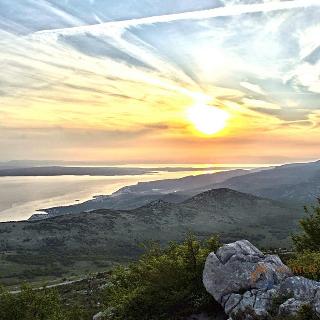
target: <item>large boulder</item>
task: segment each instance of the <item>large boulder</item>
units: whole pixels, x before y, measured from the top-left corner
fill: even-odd
[[[265,255],[247,240],[243,240],[224,245],[215,253],[211,253],[207,258],[203,274],[203,282],[206,289],[222,306],[231,319],[237,314],[244,313],[244,319],[252,319],[252,314],[263,317],[268,316],[273,306],[273,302],[275,298],[283,297],[284,301],[279,308],[279,314],[296,314],[299,309],[305,304],[309,304],[316,312],[320,312],[320,283],[301,277],[294,277],[291,271],[287,266],[283,264],[279,257],[274,255]]]

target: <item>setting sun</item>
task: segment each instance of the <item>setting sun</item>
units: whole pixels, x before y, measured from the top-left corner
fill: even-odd
[[[226,127],[226,122],[229,117],[229,114],[223,110],[213,106],[203,105],[194,105],[187,110],[188,119],[192,122],[196,129],[202,133],[208,135],[212,135],[220,131]]]

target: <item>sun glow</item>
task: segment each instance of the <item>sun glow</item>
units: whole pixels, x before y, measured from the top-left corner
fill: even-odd
[[[226,127],[226,123],[228,118],[229,118],[229,114],[223,110],[213,106],[203,105],[194,105],[187,110],[187,114],[188,118],[193,124],[197,130],[204,134],[208,135],[212,135],[220,131]]]

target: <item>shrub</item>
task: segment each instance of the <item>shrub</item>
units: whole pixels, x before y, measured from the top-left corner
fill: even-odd
[[[318,281],[320,281],[320,252],[304,252],[302,253],[298,253],[294,258],[290,259],[287,263],[288,265],[295,274],[298,275]]]
[[[21,293],[15,294],[10,294],[2,288],[0,292],[0,319],[3,320],[68,320],[65,315],[62,309],[62,305],[58,294],[53,290],[47,290],[35,291],[25,285],[22,289]]]
[[[307,207],[304,208],[307,215],[308,216],[300,220],[300,225],[302,229],[302,233],[299,235],[295,235],[292,237],[295,247],[298,252],[309,251],[320,251],[320,199],[319,197],[317,206],[313,206],[309,208]]]
[[[20,293],[14,294],[10,293],[4,289],[0,287],[0,319],[3,320],[86,320],[91,319],[83,308],[76,305],[77,304],[72,304],[68,307],[64,306],[58,293],[55,289],[48,289],[34,290],[25,284],[22,288]]]
[[[292,237],[296,251],[297,251],[294,257],[290,259],[287,263],[296,275],[300,275],[315,280],[320,280],[320,199],[319,197],[317,206],[313,206],[309,208],[305,206],[305,212],[307,216],[300,220],[300,225],[303,233],[297,235],[293,235]]]
[[[105,293],[105,300],[106,314],[105,319],[112,320],[167,320],[180,319],[180,317],[203,311],[212,311],[218,306],[210,295],[206,292],[202,282],[202,274],[206,258],[210,252],[216,251],[220,244],[218,237],[214,236],[204,243],[197,240],[192,236],[189,236],[182,244],[172,243],[165,250],[155,243],[149,246],[147,253],[137,262],[132,264],[127,267],[118,267],[112,274],[110,284]]]

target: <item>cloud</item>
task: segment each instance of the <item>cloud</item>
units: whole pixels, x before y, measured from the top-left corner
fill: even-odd
[[[258,109],[260,108],[263,109],[274,110],[278,110],[282,108],[279,105],[269,102],[263,100],[255,99],[245,98],[242,100],[246,105],[254,107]]]
[[[172,14],[135,19],[104,23],[102,24],[69,28],[53,30],[41,31],[37,32],[36,35],[61,34],[73,34],[84,33],[88,31],[106,31],[112,33],[118,28],[122,29],[130,27],[134,27],[159,23],[166,23],[184,20],[201,20],[219,17],[227,17],[250,13],[269,12],[303,8],[313,6],[320,6],[319,0],[291,0],[289,1],[269,2],[258,4],[228,6],[205,10]]]
[[[247,82],[240,82],[240,85],[244,88],[249,90],[253,92],[261,95],[265,95],[266,94],[262,88],[258,85]]]
[[[9,155],[22,155],[29,152],[34,156],[63,152],[69,157],[90,151],[90,156],[139,159],[166,155],[172,159],[193,158],[210,161],[214,154],[221,153],[221,159],[231,158],[231,149],[243,147],[242,158],[261,142],[269,146],[265,153],[277,153],[280,159],[291,151],[284,148],[286,141],[303,140],[307,130],[313,129],[313,135],[307,135],[315,145],[320,138],[313,125],[319,121],[314,115],[319,108],[318,29],[319,1],[264,1],[221,1],[218,8],[189,12],[183,4],[178,9],[168,0],[162,7],[143,10],[141,2],[131,16],[148,16],[141,19],[122,20],[124,12],[108,17],[106,13],[111,2],[97,1],[94,5],[103,5],[105,10],[88,9],[88,4],[75,8],[73,0],[58,6],[58,10],[46,24],[46,17],[53,5],[27,0],[46,14],[32,26],[19,20],[20,14],[5,19],[6,28],[0,23],[0,29],[8,30],[8,25],[30,32],[26,36],[0,31],[2,74],[0,85],[0,123],[5,123],[8,128],[0,127],[0,147]],[[213,105],[231,113],[230,121],[223,140],[212,137],[202,140],[191,131],[184,111],[194,103]],[[95,25],[87,25],[94,22],[94,10],[99,13],[99,18],[119,20]],[[279,147],[275,152],[267,141],[281,136]],[[202,1],[200,6],[213,6],[211,1]],[[159,12],[157,16],[145,15],[152,12]],[[83,21],[86,12],[91,18]],[[160,13],[184,11],[177,14]],[[38,149],[31,145],[40,142]],[[32,33],[40,29],[45,31]]]
[[[320,59],[318,62],[313,64],[307,63],[306,62],[298,65],[293,72],[290,79],[287,81],[291,81],[297,85],[300,86],[306,87],[310,92],[319,93],[320,93]]]

